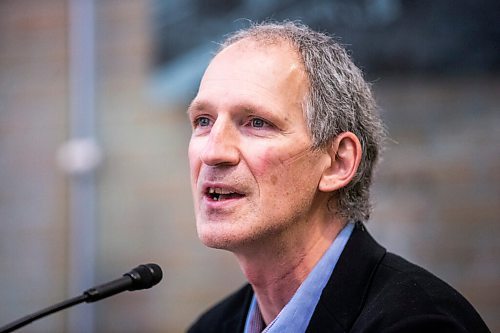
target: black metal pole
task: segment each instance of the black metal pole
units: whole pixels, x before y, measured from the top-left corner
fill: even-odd
[[[89,296],[83,293],[82,295],[69,299],[46,308],[34,313],[21,318],[11,323],[0,328],[0,333],[7,333],[11,332],[28,324],[36,320],[56,312],[67,308],[80,303],[84,302]]]

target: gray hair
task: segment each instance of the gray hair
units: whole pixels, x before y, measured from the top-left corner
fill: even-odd
[[[315,149],[325,149],[338,134],[349,131],[355,134],[361,142],[362,154],[360,165],[355,176],[348,185],[333,193],[327,206],[349,220],[356,221],[368,221],[371,209],[369,191],[372,180],[373,169],[378,159],[385,133],[370,86],[363,78],[362,72],[354,64],[345,49],[330,36],[313,30],[301,23],[286,21],[284,22],[266,22],[252,25],[229,36],[221,45],[221,50],[243,39],[250,39],[260,43],[275,43],[286,42],[299,54],[308,78],[309,88],[303,107]]]

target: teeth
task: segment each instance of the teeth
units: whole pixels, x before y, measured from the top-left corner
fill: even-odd
[[[210,187],[208,190],[208,193],[211,194],[228,194],[232,193],[231,191],[220,188],[214,188]]]

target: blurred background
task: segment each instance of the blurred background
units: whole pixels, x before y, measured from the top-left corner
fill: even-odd
[[[500,332],[500,68],[500,2],[493,0],[354,0],[350,1],[304,0],[0,0],[0,326],[56,302],[77,295],[92,286],[121,276],[140,263],[155,262],[163,267],[165,279],[152,290],[122,294],[95,304],[83,304],[36,322],[21,332],[182,332],[202,311],[245,281],[231,254],[203,247],[197,240],[189,184],[187,153],[190,130],[185,111],[213,51],[225,34],[248,25],[248,20],[299,19],[314,28],[334,33],[347,48],[372,83],[391,137],[378,171],[373,193],[376,208],[367,228],[388,248],[434,272],[464,294],[481,314],[493,332]]]

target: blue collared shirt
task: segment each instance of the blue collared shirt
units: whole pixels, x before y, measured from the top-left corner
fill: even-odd
[[[274,320],[266,328],[254,294],[247,316],[244,333],[258,333],[262,332],[269,333],[279,332],[296,333],[304,333],[312,316],[321,295],[322,291],[326,285],[340,256],[351,234],[354,227],[354,223],[348,223],[341,231],[307,277],[297,290],[291,299],[285,306]]]

